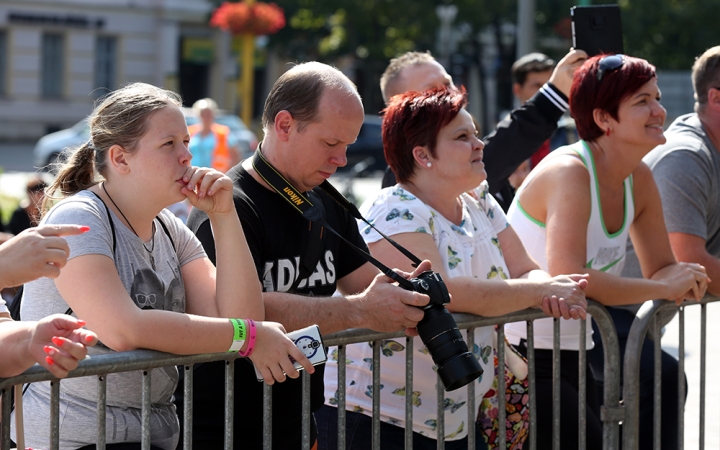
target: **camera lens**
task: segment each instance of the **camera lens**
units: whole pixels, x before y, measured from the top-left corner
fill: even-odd
[[[438,369],[438,373],[447,391],[453,391],[477,379],[483,372],[478,361],[470,352],[451,314],[444,306],[434,304],[425,309],[425,316],[417,325],[418,333],[429,352]]]

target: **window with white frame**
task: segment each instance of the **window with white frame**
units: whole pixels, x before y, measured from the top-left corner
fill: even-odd
[[[95,53],[95,77],[94,82],[96,90],[96,95],[100,96],[116,88],[116,68],[117,40],[115,37],[103,36],[98,36],[96,40]]]
[[[62,97],[64,81],[64,38],[62,34],[47,33],[42,35],[42,52],[41,93],[44,98],[57,98]]]

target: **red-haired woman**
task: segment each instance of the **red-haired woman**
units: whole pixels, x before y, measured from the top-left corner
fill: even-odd
[[[589,59],[575,74],[570,96],[570,106],[581,141],[555,151],[532,171],[519,191],[508,213],[510,222],[532,257],[550,274],[586,271],[590,274],[587,296],[606,305],[637,304],[650,299],[663,298],[678,302],[688,299],[700,300],[706,290],[707,278],[704,267],[697,264],[677,263],[671,250],[665,228],[660,198],[650,170],[641,160],[654,146],[665,142],[662,127],[667,114],[662,106],[654,67],[644,60],[622,55],[605,55]],[[563,448],[577,448],[577,351],[579,347],[579,322],[561,321],[562,374],[561,439]],[[550,442],[552,430],[552,395],[551,372],[552,350],[537,350],[538,438],[540,442]],[[636,249],[645,279],[621,278],[628,235]],[[535,349],[552,349],[552,321],[543,319],[535,322]],[[526,338],[525,323],[505,326],[510,341],[517,344]],[[587,350],[593,347],[592,332],[588,315]],[[589,417],[588,429],[599,424]]]
[[[550,277],[530,258],[493,197],[489,194],[483,162],[483,143],[478,137],[472,118],[465,108],[467,102],[464,90],[443,87],[421,93],[411,92],[394,97],[387,108],[383,122],[383,139],[386,157],[399,182],[396,186],[386,188],[361,207],[362,214],[378,228],[422,259],[432,260],[433,269],[442,275],[452,296],[450,311],[496,316],[531,307],[542,307],[546,314],[569,319],[584,317],[584,288],[587,282],[583,275]],[[383,447],[401,448],[405,426],[413,426],[415,449],[437,448],[437,428],[436,375],[433,362],[419,338],[414,338],[414,386],[405,388],[405,341],[384,340],[381,359],[381,439]],[[372,387],[372,350],[366,343],[347,347],[347,449],[369,448],[371,435]],[[468,412],[467,387],[445,394],[445,449],[467,448]],[[336,362],[329,361],[325,378],[327,403],[318,415],[320,448],[336,448],[337,400]],[[475,352],[485,373],[475,384],[475,401],[478,406],[494,382],[493,327],[475,329]],[[372,229],[361,225],[361,232],[374,256],[391,267],[411,270],[410,261]],[[413,423],[405,425],[405,395],[413,396]],[[478,437],[477,448],[486,448],[484,439]]]

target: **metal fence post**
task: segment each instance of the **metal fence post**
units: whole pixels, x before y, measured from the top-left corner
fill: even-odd
[[[625,409],[620,403],[620,358],[618,337],[613,320],[605,308],[597,302],[590,300],[588,304],[588,312],[594,318],[600,332],[604,351],[604,390],[603,405],[601,409],[601,419],[603,423],[603,449],[608,450],[615,450],[619,448],[619,423],[625,419]]]

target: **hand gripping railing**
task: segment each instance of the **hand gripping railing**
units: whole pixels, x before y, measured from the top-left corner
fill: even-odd
[[[678,382],[678,405],[684,405],[686,396],[684,367],[685,359],[685,307],[699,304],[701,309],[700,350],[700,435],[699,448],[704,449],[705,431],[706,341],[707,319],[707,303],[720,301],[720,298],[708,295],[699,302],[686,301],[678,307],[675,303],[663,300],[646,301],[638,312],[629,332],[624,358],[623,393],[626,415],[623,425],[623,450],[637,450],[639,443],[640,379],[640,362],[643,343],[648,332],[652,328],[652,336],[657,337],[661,336],[659,316],[662,312],[677,310],[679,315]],[[654,382],[653,415],[653,448],[661,448],[661,385],[661,339],[654,338]],[[684,407],[678,408],[678,440],[676,449],[684,449]]]
[[[98,450],[105,448],[105,410],[106,374],[111,373],[144,370],[142,418],[143,422],[142,449],[150,449],[150,378],[148,369],[178,365],[184,366],[184,418],[183,429],[184,449],[190,449],[192,440],[192,364],[222,360],[226,360],[225,437],[225,449],[232,449],[233,429],[234,364],[237,354],[227,353],[181,356],[146,350],[133,351],[95,356],[80,362],[78,368],[70,372],[69,377],[98,376]],[[612,320],[603,306],[596,302],[588,301],[588,309],[598,324],[605,352],[604,387],[604,403],[601,413],[604,449],[618,449],[619,422],[624,420],[624,411],[619,402],[619,355],[617,337]],[[372,413],[373,449],[379,449],[380,411],[379,394],[380,372],[380,343],[385,339],[405,337],[403,332],[379,333],[368,330],[354,329],[324,336],[325,345],[338,346],[338,442],[340,450],[345,447],[345,357],[347,344],[369,342],[373,343],[373,409]],[[529,309],[498,317],[481,317],[468,314],[454,314],[458,328],[468,330],[468,344],[472,349],[474,328],[527,320],[528,334],[528,361],[530,426],[529,449],[546,448],[547,443],[538,443],[536,438],[537,422],[536,418],[535,359],[533,336],[533,320],[546,317],[539,309]],[[35,366],[19,376],[0,380],[0,390],[5,400],[13,385],[51,380],[51,449],[57,449],[59,440],[59,381],[40,366]],[[579,364],[580,398],[578,409],[580,429],[578,449],[585,449],[585,372],[585,321],[582,320]],[[302,413],[303,449],[310,449],[310,377],[302,371],[303,404]],[[266,385],[263,398],[264,449],[272,449],[272,388]],[[477,407],[471,382],[468,394],[468,448],[475,448],[476,432],[475,423]],[[10,449],[10,402],[3,400],[0,450]],[[438,379],[438,449],[444,448],[444,389]],[[557,391],[560,380],[559,320],[555,320],[555,341],[553,371],[553,383]],[[503,428],[506,420],[505,391],[501,382],[498,391],[498,419]],[[406,355],[406,385],[412,385],[412,345],[412,338],[407,338]],[[559,448],[560,411],[557,404],[553,411],[554,433],[552,447]],[[498,374],[505,374],[504,345],[498,345]],[[412,423],[412,396],[406,397],[406,423]],[[412,449],[412,428],[405,430],[405,448]],[[504,342],[504,330],[501,325],[498,329],[498,343]],[[505,448],[505,433],[499,433],[499,448]]]

